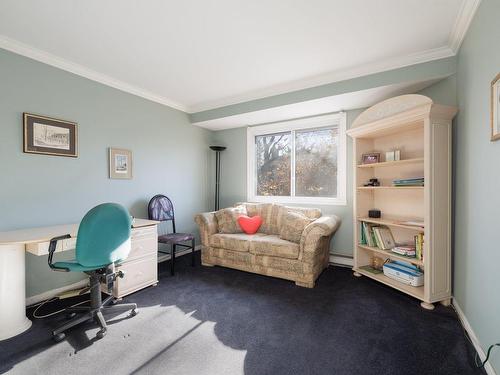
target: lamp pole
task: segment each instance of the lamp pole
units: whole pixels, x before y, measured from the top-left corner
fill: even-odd
[[[215,192],[215,211],[219,210],[220,198],[219,196],[220,194],[220,152],[225,150],[226,148],[227,147],[219,146],[210,146],[210,150],[211,149],[216,152],[216,171]]]

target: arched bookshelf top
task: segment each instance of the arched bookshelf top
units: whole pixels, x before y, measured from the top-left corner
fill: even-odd
[[[351,129],[389,117],[400,113],[408,111],[414,108],[426,105],[432,105],[433,101],[427,96],[415,94],[408,94],[395,97],[385,100],[369,108],[360,114],[353,123]]]

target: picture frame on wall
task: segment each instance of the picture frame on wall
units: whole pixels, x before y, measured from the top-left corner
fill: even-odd
[[[132,153],[130,150],[114,148],[109,148],[109,178],[114,179],[132,179],[132,168],[133,164],[132,159]]]
[[[499,112],[500,102],[500,72],[493,80],[491,83],[491,121],[491,141],[495,141],[500,139],[500,116]]]
[[[74,157],[78,157],[78,127],[77,123],[28,113],[23,113],[23,152],[28,153],[51,155],[59,156]]]

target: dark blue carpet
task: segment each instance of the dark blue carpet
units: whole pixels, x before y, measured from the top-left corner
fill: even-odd
[[[284,374],[483,374],[474,367],[474,350],[466,339],[453,308],[439,306],[433,311],[422,310],[417,300],[365,278],[354,278],[349,268],[329,267],[321,276],[314,289],[299,288],[291,282],[222,268],[189,267],[189,257],[179,258],[176,277],[169,277],[166,264],[161,265],[162,276],[159,285],[136,293],[125,299],[130,302],[137,302],[141,309],[139,315],[130,319],[125,315],[114,317],[103,340],[95,340],[96,328],[91,324],[69,332],[67,340],[55,345],[51,340],[50,330],[65,320],[64,315],[35,321],[32,328],[24,334],[0,343],[0,373],[25,374],[88,374],[102,372],[109,374]],[[53,304],[46,307],[46,311],[57,306]]]

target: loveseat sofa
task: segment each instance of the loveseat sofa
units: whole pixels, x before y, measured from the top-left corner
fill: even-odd
[[[199,227],[202,245],[202,265],[207,266],[217,265],[294,281],[299,286],[313,288],[317,278],[328,265],[329,257],[329,246],[331,238],[340,224],[340,219],[336,216],[322,216],[320,209],[291,207],[269,203],[239,203],[238,207],[242,208],[249,217],[258,215],[262,218],[263,222],[256,234],[247,234],[239,232],[233,233],[221,233],[221,226],[226,224],[216,212],[201,213],[195,216],[195,221]],[[290,223],[289,216],[294,215],[302,215],[309,220],[304,228],[300,227],[296,230]],[[294,242],[282,238],[284,226],[290,231]]]

